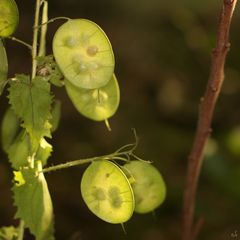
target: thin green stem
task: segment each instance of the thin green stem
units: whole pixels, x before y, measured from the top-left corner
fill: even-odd
[[[137,146],[138,142],[138,140],[137,135],[135,130],[132,131],[134,131],[135,143],[131,144],[128,144],[120,148],[111,154],[94,157],[76,160],[75,160],[49,167],[43,169],[42,172],[44,173],[53,171],[67,168],[79,165],[90,163],[93,161],[106,160],[118,160],[126,162],[129,162],[131,158],[131,157],[138,160],[144,161],[146,161],[138,157],[133,153]]]
[[[71,20],[71,18],[60,16],[61,17],[56,17],[49,20],[48,21],[41,24],[37,26],[34,26],[34,28],[38,29],[45,25],[50,24],[48,23],[52,23],[57,20]]]
[[[132,156],[137,160],[148,163],[152,163],[152,161],[146,160],[143,159],[139,157],[132,153],[131,156]]]
[[[46,23],[48,20],[48,3],[47,1],[43,1],[42,14],[41,23],[45,25],[42,25],[41,28],[41,33],[40,38],[39,49],[38,56],[45,56],[46,54],[46,39],[47,29],[48,25],[43,23]]]
[[[28,160],[30,168],[34,168],[35,157],[36,153],[33,153],[32,155],[28,157]]]
[[[121,147],[117,150],[116,149],[115,153],[119,153],[119,152],[123,151],[123,150],[128,148],[131,149],[136,146],[134,145],[137,143],[130,143],[132,144],[127,144]]]
[[[109,132],[110,130],[111,132],[111,127],[109,123],[108,119],[105,119],[105,124]]]
[[[100,156],[102,157],[97,157],[82,159],[70,161],[65,163],[50,167],[46,168],[45,168],[41,171],[44,173],[58,170],[67,168],[79,165],[90,163],[93,161],[95,161],[104,159],[104,156]]]
[[[40,0],[36,0],[35,18],[34,21],[33,37],[32,50],[32,75],[31,80],[35,78],[36,74],[37,65],[37,61],[36,57],[37,57],[38,34],[38,28],[37,28],[39,24],[39,20],[40,10],[41,2]]]
[[[24,234],[24,222],[25,221],[21,220],[20,221],[18,229],[20,229],[18,231],[18,235],[17,240],[23,240]]]
[[[123,157],[115,156],[111,158],[114,160],[120,160],[125,162],[129,162],[130,160]]]
[[[34,23],[33,37],[32,48],[32,73],[30,81],[31,81],[35,78],[37,69],[37,59],[38,41],[38,29],[34,27],[38,26],[39,22],[40,9],[42,1],[40,0],[36,0],[35,14]],[[36,155],[35,151],[29,158],[29,166],[32,168],[34,168],[35,160],[35,153]],[[30,88],[30,92],[31,94],[31,90]],[[32,103],[32,98],[31,101]]]
[[[126,230],[124,224],[125,223],[121,223],[121,226],[123,231],[126,236],[127,234]]]
[[[27,43],[22,40],[19,39],[15,37],[10,37],[12,36],[6,38],[8,38],[9,39],[19,43],[27,47],[31,50],[32,50],[32,46],[31,45]]]
[[[44,173],[53,171],[67,168],[79,165],[90,163],[93,161],[106,160],[120,160],[126,162],[131,161],[127,158],[121,157],[126,155],[128,156],[132,155],[132,149],[129,149],[131,150],[120,152],[115,152],[111,154],[94,157],[83,159],[75,160],[53,166],[46,168],[45,168],[41,171]]]

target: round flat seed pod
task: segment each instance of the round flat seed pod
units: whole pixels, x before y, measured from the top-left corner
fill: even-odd
[[[19,15],[18,8],[14,0],[1,0],[0,3],[0,37],[7,37],[13,34],[15,31],[17,27],[19,20]]]
[[[104,160],[100,160],[92,163],[86,170],[83,175],[81,183],[81,193],[84,201],[90,210],[97,216],[101,219],[109,223],[115,224],[122,223],[128,221],[131,217],[133,213],[134,209],[134,197],[131,186],[126,176],[120,168],[112,162]]]
[[[112,78],[105,86],[98,89],[94,89],[90,90],[84,89],[77,87],[72,84],[67,80],[65,80],[65,86],[69,97],[76,108],[80,113],[86,117],[96,121],[100,121],[105,120],[114,115],[119,105],[120,97],[120,93],[118,83],[114,74]]]
[[[155,167],[150,164],[144,162],[138,161],[132,161],[129,163],[125,164],[123,168],[125,173],[133,178],[134,180],[132,184],[135,200],[135,212],[140,213],[147,213],[152,211],[162,204],[166,196],[166,187],[163,179],[160,173]]]
[[[95,23],[85,19],[76,19],[72,20],[69,20],[60,27],[55,34],[53,41],[53,51],[55,59],[63,74],[70,82],[76,86],[87,89],[92,89],[99,88],[107,84],[112,77],[114,70],[114,56],[111,45],[107,37],[101,28]]]
[[[8,61],[6,51],[4,46],[3,43],[2,39],[0,37],[0,94],[1,96],[4,87],[7,81],[8,67]]]

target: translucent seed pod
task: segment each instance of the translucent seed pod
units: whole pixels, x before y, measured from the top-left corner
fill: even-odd
[[[19,21],[19,15],[18,8],[14,0],[1,0],[0,3],[0,37],[7,37],[13,34],[15,31],[18,25]]]
[[[65,80],[65,84],[66,90],[72,102],[76,108],[81,114],[90,119],[97,121],[103,121],[113,116],[117,109],[119,105],[120,97],[120,93],[118,83],[116,77],[113,75],[112,79],[105,86],[98,89],[94,89],[90,90],[84,89],[77,87],[72,84],[67,80]]]
[[[140,213],[146,213],[150,212],[154,210],[162,204],[165,199],[166,195],[166,187],[163,179],[159,171],[152,165],[148,163],[140,161],[132,161],[124,165],[123,169],[126,174],[130,177],[134,179],[131,184],[132,186],[135,198],[135,212]]]
[[[59,28],[55,34],[53,42],[53,52],[57,63],[63,74],[73,85],[86,89],[94,89],[102,87],[108,83],[111,79],[114,71],[114,65],[115,63],[114,56],[111,45],[105,33],[98,25],[91,21],[84,19],[74,19],[66,22]]]
[[[90,166],[86,170],[83,175],[80,187],[83,199],[89,209],[98,217],[106,222],[114,224],[123,223],[129,220],[133,214],[135,201],[131,186],[126,176],[120,168],[115,164],[109,161],[103,160],[92,162]]]

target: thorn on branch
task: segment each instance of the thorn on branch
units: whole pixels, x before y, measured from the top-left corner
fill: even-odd
[[[213,85],[210,86],[212,87],[210,87],[212,91],[213,92],[217,92],[217,88]]]
[[[216,54],[220,51],[219,50],[215,48],[212,50],[212,54],[213,56],[218,55]]]
[[[226,42],[228,43],[222,43],[224,44],[220,47],[221,48],[217,47],[212,50],[212,56],[215,57],[220,54],[221,54],[221,52],[229,51],[231,46],[230,42]]]
[[[226,43],[224,47],[228,50],[229,50],[231,46],[230,42],[229,42],[227,43]]]
[[[211,135],[213,130],[211,129],[213,128],[209,128],[206,133],[209,137]]]

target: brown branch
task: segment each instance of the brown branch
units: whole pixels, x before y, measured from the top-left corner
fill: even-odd
[[[196,239],[204,224],[205,220],[203,217],[200,217],[197,221],[193,230],[192,229],[191,239]]]
[[[224,0],[219,22],[216,46],[212,53],[212,60],[210,74],[207,87],[205,93],[200,102],[198,122],[196,133],[191,152],[189,156],[186,186],[184,195],[183,218],[183,227],[182,240],[194,240],[196,237],[194,233],[193,221],[195,205],[195,199],[199,176],[202,164],[204,147],[212,131],[211,126],[212,118],[215,107],[221,88],[224,78],[224,68],[226,56],[230,48],[229,37],[229,31],[232,17],[237,0]]]

